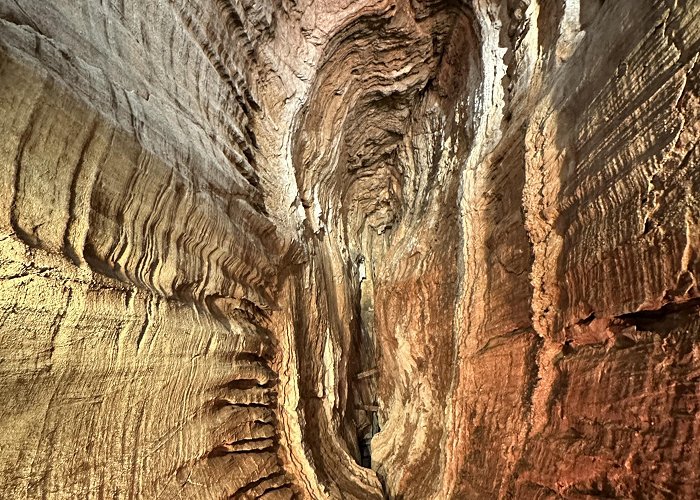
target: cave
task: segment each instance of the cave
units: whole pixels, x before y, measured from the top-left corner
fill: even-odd
[[[0,498],[224,499],[696,499],[700,483],[700,344],[700,146],[700,2],[680,0],[0,0],[0,402]]]

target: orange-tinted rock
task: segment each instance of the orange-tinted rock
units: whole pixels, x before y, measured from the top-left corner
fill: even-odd
[[[699,488],[699,269],[700,5],[692,1],[578,0],[169,0],[76,1],[0,0],[0,399],[0,498],[593,498],[694,498]]]

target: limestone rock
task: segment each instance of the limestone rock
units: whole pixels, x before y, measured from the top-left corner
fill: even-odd
[[[700,120],[700,3],[684,0],[357,0],[0,0],[0,401],[0,498],[457,498],[694,498],[700,487],[700,294],[697,279],[700,268]]]

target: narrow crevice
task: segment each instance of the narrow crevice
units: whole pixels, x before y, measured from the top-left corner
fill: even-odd
[[[259,486],[263,483],[267,481],[271,480],[284,475],[286,473],[282,470],[278,470],[257,480],[252,482],[237,490],[236,492],[229,496],[229,500],[237,500],[245,498],[245,494],[249,492]]]
[[[659,324],[665,321],[667,317],[674,315],[695,313],[700,310],[700,297],[680,302],[673,302],[665,304],[657,309],[649,310],[643,310],[616,316],[617,319],[640,329],[655,329],[659,327]]]

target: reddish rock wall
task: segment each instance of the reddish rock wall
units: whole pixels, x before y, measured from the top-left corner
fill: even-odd
[[[698,268],[699,222],[700,5],[690,1],[630,0],[361,0],[268,0],[70,1],[0,0],[0,398],[0,498],[31,498],[693,498],[700,485],[697,447],[700,351]]]

